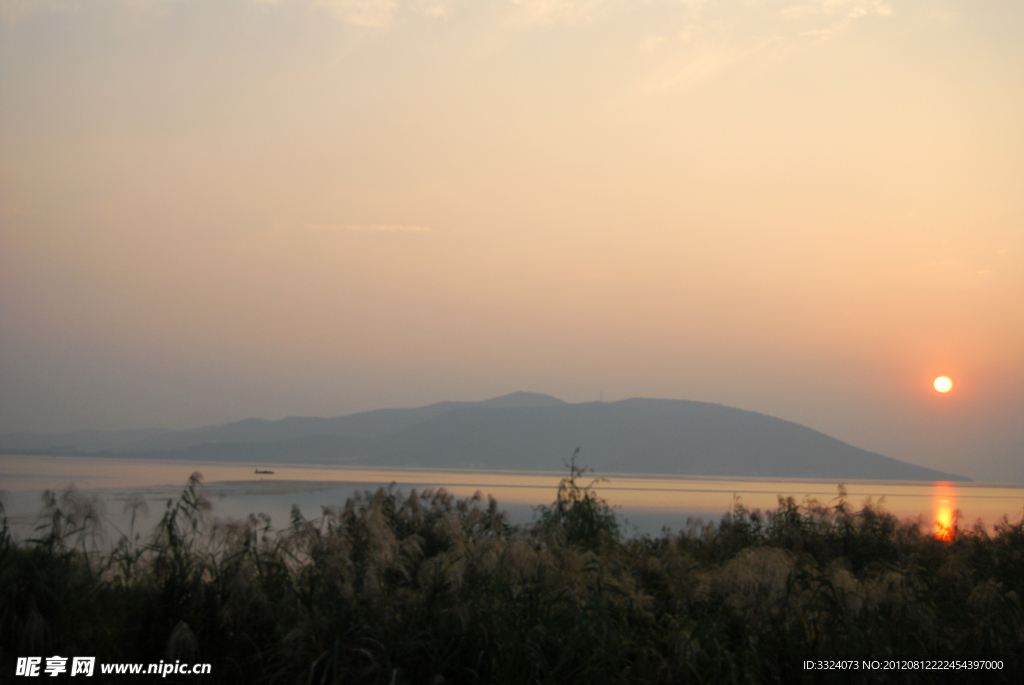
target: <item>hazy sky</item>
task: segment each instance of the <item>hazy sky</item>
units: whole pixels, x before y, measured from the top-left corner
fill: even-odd
[[[985,480],[1024,480],[1024,25],[1020,0],[218,0],[0,0],[0,432],[193,426],[254,416],[325,415],[532,390],[574,401],[649,396],[718,402],[790,419],[887,455]],[[945,397],[930,388],[941,373],[956,383]]]

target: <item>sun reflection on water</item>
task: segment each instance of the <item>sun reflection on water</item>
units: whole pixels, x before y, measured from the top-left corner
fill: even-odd
[[[934,499],[934,525],[936,538],[947,541],[952,539],[955,528],[955,493],[949,483],[936,483]]]

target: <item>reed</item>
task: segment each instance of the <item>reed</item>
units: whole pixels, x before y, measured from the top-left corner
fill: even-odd
[[[983,528],[955,529],[950,541],[937,540],[917,522],[901,522],[871,502],[854,510],[841,493],[832,504],[784,499],[770,512],[750,511],[738,504],[718,523],[693,522],[683,533],[623,538],[614,513],[585,479],[574,457],[553,505],[539,508],[535,525],[511,526],[494,499],[454,497],[442,489],[403,493],[393,487],[362,493],[308,520],[297,508],[280,531],[262,514],[227,523],[211,523],[199,473],[193,475],[147,539],[132,530],[110,549],[94,543],[100,504],[73,491],[47,495],[39,529],[30,541],[14,542],[0,507],[0,670],[11,681],[16,657],[27,655],[94,655],[104,662],[150,662],[179,659],[214,664],[204,683],[648,683],[819,682],[821,674],[803,670],[803,660],[832,658],[978,658],[1003,660],[1002,672],[958,672],[961,682],[1019,682],[1024,651],[1024,619],[1019,599],[1024,586],[1024,523],[1001,522],[991,534]],[[887,674],[884,682],[933,682],[935,673],[906,671]],[[844,672],[832,680],[879,683],[878,673]]]

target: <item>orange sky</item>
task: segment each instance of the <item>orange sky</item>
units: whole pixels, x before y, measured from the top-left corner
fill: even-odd
[[[534,390],[572,401],[648,396],[713,401],[780,416],[897,458],[982,479],[1024,481],[1024,101],[1021,2],[826,0],[794,1],[404,0],[115,0],[96,2],[0,0],[0,431],[192,426],[253,416],[322,415]],[[946,397],[930,389],[935,376],[946,374],[957,384]]]

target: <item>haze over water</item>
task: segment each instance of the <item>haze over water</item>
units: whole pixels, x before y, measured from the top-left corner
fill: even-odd
[[[23,533],[27,531],[40,507],[39,493],[45,489],[59,491],[73,484],[82,491],[100,496],[114,522],[123,520],[122,505],[133,493],[141,493],[150,501],[151,523],[159,519],[165,499],[177,497],[192,471],[203,473],[206,491],[214,505],[213,516],[241,519],[251,513],[268,513],[278,528],[286,526],[292,505],[298,505],[306,517],[317,517],[323,506],[339,506],[356,491],[373,490],[393,484],[402,491],[443,488],[458,497],[493,496],[518,524],[530,521],[532,506],[552,503],[562,473],[538,472],[451,471],[420,469],[370,469],[295,465],[165,462],[135,459],[6,456],[0,469],[0,484],[9,513]],[[799,503],[812,499],[829,506],[838,503],[838,484],[830,481],[639,476],[627,474],[602,474],[606,481],[594,483],[598,493],[642,533],[658,535],[663,525],[680,531],[691,516],[714,522],[736,502],[749,509],[768,510],[777,506],[779,497],[791,496]],[[1013,523],[1024,517],[1024,485],[861,481],[844,483],[847,505],[856,510],[869,500],[902,519],[921,520],[925,527],[950,526],[957,511],[959,527],[969,527],[979,520],[989,529],[1005,516]],[[255,474],[255,470],[273,470],[273,475]],[[581,484],[591,483],[590,473]]]

